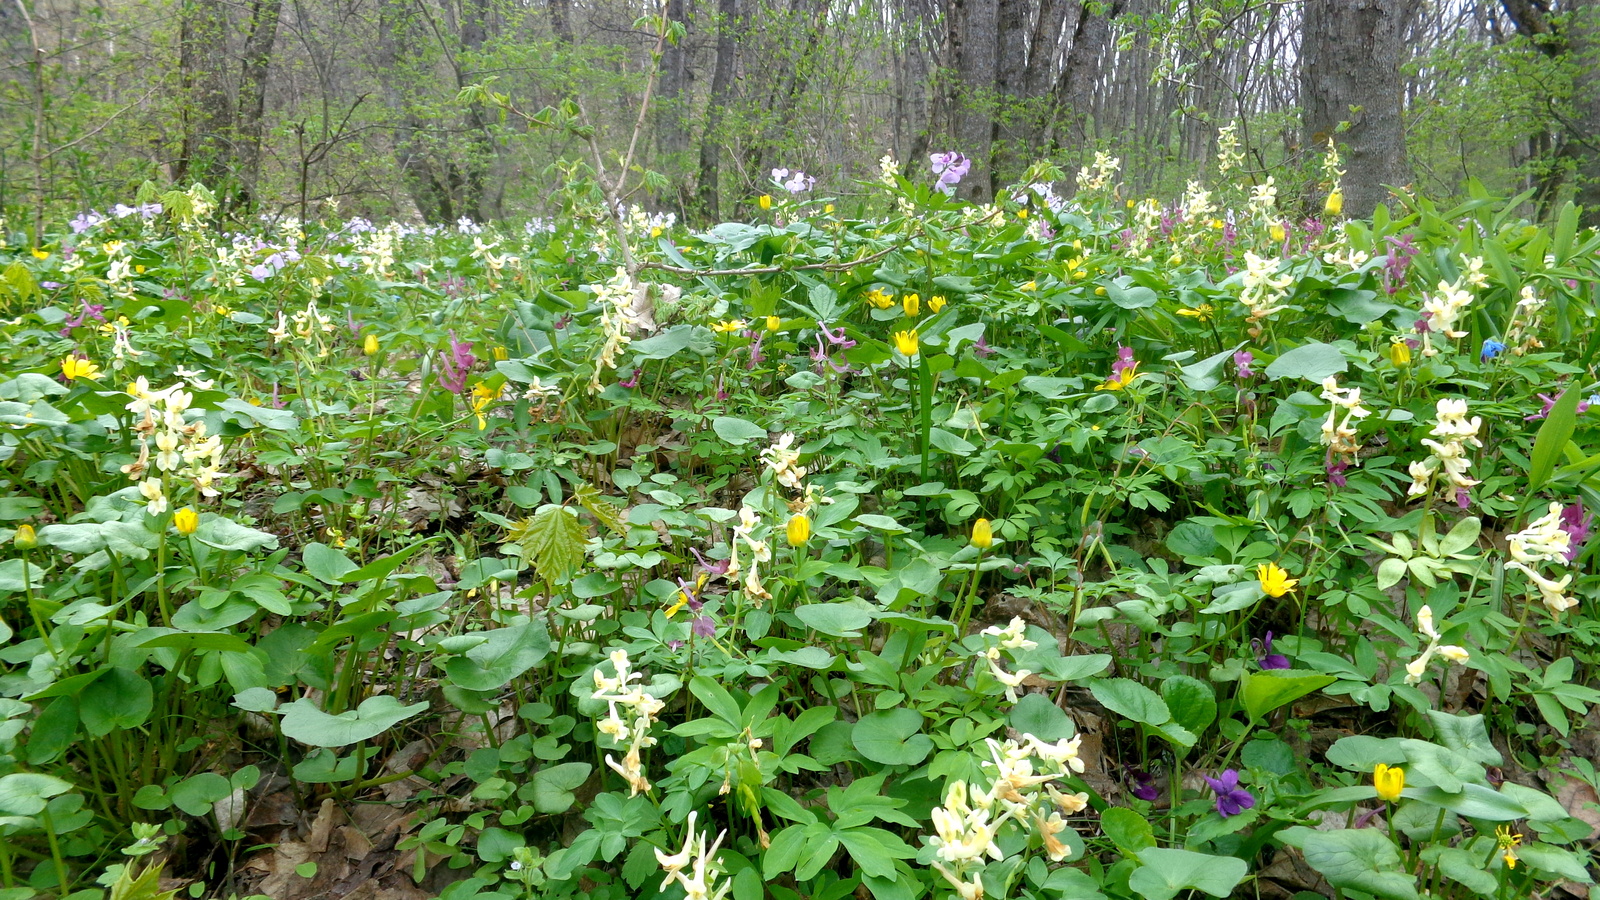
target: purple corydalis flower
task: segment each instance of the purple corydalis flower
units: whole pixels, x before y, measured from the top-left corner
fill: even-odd
[[[1565,389],[1553,397],[1545,394],[1538,394],[1539,399],[1543,402],[1543,407],[1539,412],[1525,417],[1525,421],[1533,421],[1547,418],[1553,409],[1554,405],[1565,395]],[[1588,400],[1582,400],[1577,404],[1576,413],[1582,414],[1588,411],[1591,405]]]
[[[1236,369],[1236,377],[1242,380],[1253,378],[1255,373],[1251,367],[1254,362],[1253,354],[1247,350],[1238,350],[1233,355],[1233,359]]]
[[[467,377],[471,369],[477,363],[477,358],[470,352],[474,343],[458,341],[453,330],[450,332],[449,355],[440,359],[440,384],[453,393],[459,394],[464,391]]]
[[[701,615],[693,620],[691,627],[692,632],[697,636],[708,638],[713,637],[715,633],[715,622],[710,615]]]
[[[1584,507],[1581,501],[1563,507],[1560,518],[1560,528],[1568,534],[1570,539],[1569,549],[1565,553],[1565,559],[1569,563],[1576,559],[1584,544],[1591,534],[1592,516]]]
[[[973,344],[973,349],[974,355],[981,359],[986,358],[994,354],[996,350],[990,346],[982,336]]]
[[[692,611],[699,612],[703,606],[703,602],[698,596],[694,585],[682,578],[678,578],[677,582],[684,597],[687,605]]]
[[[697,548],[691,548],[691,552],[703,569],[707,572],[710,577],[720,577],[726,574],[730,566],[730,560],[722,560],[714,563],[707,560]]]
[[[954,193],[955,186],[969,173],[972,161],[959,152],[953,151],[929,155],[933,172],[937,177],[938,188],[948,195]]]
[[[1239,773],[1233,769],[1226,769],[1217,778],[1201,775],[1215,793],[1215,804],[1218,814],[1225,818],[1238,814],[1243,810],[1252,808],[1255,804],[1255,798],[1246,790],[1239,787]]]
[[[619,386],[629,389],[637,387],[639,383],[640,376],[642,372],[642,368],[635,368],[629,380],[619,382]]]
[[[1389,245],[1384,271],[1385,291],[1391,295],[1397,293],[1404,285],[1411,260],[1418,252],[1412,235],[1408,234],[1400,238],[1389,237],[1385,240]]]
[[[837,335],[823,322],[819,320],[817,323],[822,337],[830,344],[847,350],[855,347],[858,343],[847,338],[845,328],[840,325],[837,330]]]
[[[1113,381],[1120,379],[1124,373],[1132,370],[1137,364],[1134,358],[1133,348],[1126,346],[1119,346],[1116,359],[1111,368],[1111,377]]]
[[[1291,663],[1285,655],[1272,653],[1273,633],[1269,630],[1263,639],[1252,639],[1252,647],[1256,652],[1258,665],[1264,670],[1279,670],[1291,668]]]
[[[1344,473],[1350,468],[1350,464],[1342,461],[1336,463],[1330,462],[1324,465],[1329,483],[1334,486],[1342,488],[1347,486],[1348,482],[1347,478]]]

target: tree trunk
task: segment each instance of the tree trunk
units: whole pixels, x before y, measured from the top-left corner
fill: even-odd
[[[686,178],[677,176],[688,171],[687,161],[690,149],[689,116],[692,106],[692,72],[686,34],[684,39],[667,45],[663,50],[654,113],[657,146],[661,160],[652,167],[666,172],[673,187],[661,199],[675,207],[681,217],[685,215],[688,202],[688,186]],[[688,25],[687,0],[667,0],[666,15],[670,21]]]
[[[696,214],[705,221],[719,220],[719,180],[722,139],[720,134],[723,112],[730,99],[734,78],[734,64],[741,24],[737,0],[718,0],[718,33],[710,92],[700,141],[699,168],[695,204]]]
[[[180,76],[185,95],[182,114],[183,136],[179,159],[175,167],[175,181],[180,183],[198,181],[224,197],[232,170],[233,108],[226,77],[228,24],[226,10],[221,0],[187,0],[182,7],[180,25]]]
[[[1096,102],[1096,84],[1102,75],[1101,62],[1112,36],[1112,21],[1123,12],[1124,0],[1114,0],[1109,4],[1080,3],[1072,27],[1071,41],[1063,66],[1052,87],[1051,145],[1070,158],[1080,156],[1090,141],[1089,125]]]
[[[1028,63],[1030,0],[998,0],[998,52],[996,64],[995,101],[991,139],[993,143],[988,168],[988,193],[991,197],[1006,183],[1019,177],[1035,149],[1029,144],[1030,131],[1026,124],[1037,115],[1026,92]]]
[[[395,119],[393,130],[393,151],[404,187],[424,221],[435,223],[455,221],[456,213],[450,188],[430,163],[429,149],[422,133],[422,124],[399,86],[408,76],[410,48],[415,47],[422,37],[414,27],[414,19],[407,0],[381,0],[379,7],[379,23],[376,48],[376,61],[385,101]]]
[[[1566,28],[1566,44],[1575,64],[1572,90],[1573,120],[1570,124],[1568,148],[1575,160],[1576,202],[1583,207],[1582,223],[1587,226],[1600,226],[1600,71],[1596,67],[1600,62],[1600,0],[1571,0]]]
[[[992,178],[991,147],[994,128],[993,114],[998,75],[999,0],[951,0],[948,7],[947,57],[950,68],[944,75],[951,136],[957,149],[975,162],[974,169],[959,186],[960,195],[975,202],[984,202],[992,198],[990,187]]]
[[[1414,5],[1408,0],[1306,0],[1303,16],[1300,68],[1303,146],[1309,154],[1326,147],[1330,137],[1345,146],[1344,212],[1351,217],[1367,217],[1388,195],[1385,185],[1400,185],[1408,182],[1401,103],[1404,86],[1399,67],[1406,51],[1403,39]],[[1344,121],[1350,123],[1347,131],[1337,131]]]
[[[251,8],[251,23],[245,39],[239,92],[236,155],[242,202],[249,206],[259,194],[260,160],[265,110],[266,87],[282,9],[282,0],[255,0]]]

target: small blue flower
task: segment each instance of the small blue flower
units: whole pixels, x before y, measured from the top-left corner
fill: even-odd
[[[1497,357],[1506,350],[1506,345],[1502,342],[1492,339],[1485,339],[1480,355],[1481,361],[1486,362]]]

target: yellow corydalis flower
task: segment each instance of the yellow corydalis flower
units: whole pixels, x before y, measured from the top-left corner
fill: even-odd
[[[811,532],[811,521],[804,513],[791,516],[786,527],[786,535],[787,541],[791,547],[798,547],[804,545],[809,539]]]
[[[1378,797],[1386,801],[1393,802],[1399,799],[1405,783],[1404,770],[1399,767],[1393,767],[1380,763],[1375,766],[1374,777],[1374,784]]]
[[[896,349],[907,357],[917,356],[920,347],[918,333],[916,329],[906,331],[897,331],[892,334],[893,341]]]
[[[989,549],[993,543],[993,534],[990,519],[980,518],[974,522],[970,538],[970,543],[981,550]]]
[[[711,330],[716,333],[732,333],[744,329],[747,324],[745,320],[739,319],[717,322],[711,326]]]
[[[197,511],[191,507],[184,507],[175,512],[173,520],[174,527],[181,535],[192,535],[197,529],[199,520]]]
[[[1268,597],[1279,598],[1293,590],[1298,583],[1298,579],[1290,579],[1286,570],[1273,563],[1263,563],[1258,568],[1258,578],[1261,589]]]
[[[61,364],[62,374],[70,381],[81,378],[89,381],[99,380],[101,373],[98,366],[90,360],[70,355],[63,358]]]
[[[911,317],[918,315],[920,308],[920,297],[915,292],[904,296],[902,300],[902,306],[906,316]]]

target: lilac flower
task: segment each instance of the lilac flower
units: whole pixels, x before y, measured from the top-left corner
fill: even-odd
[[[1539,399],[1543,402],[1543,407],[1539,412],[1525,417],[1525,421],[1533,421],[1547,418],[1555,405],[1565,393],[1565,389],[1553,397],[1545,394],[1538,394]],[[1577,404],[1576,413],[1581,414],[1587,412],[1591,405],[1588,400],[1582,400]]]
[[[1484,341],[1480,355],[1480,362],[1487,362],[1497,357],[1506,350],[1506,344],[1500,341],[1491,338]]]
[[[1408,234],[1400,238],[1389,237],[1385,240],[1389,245],[1384,271],[1385,292],[1391,295],[1396,293],[1404,286],[1408,270],[1412,259],[1418,252],[1412,235]]]
[[[1238,350],[1233,355],[1233,361],[1235,365],[1237,379],[1245,380],[1253,378],[1255,374],[1251,367],[1254,362],[1253,354],[1247,350]]]
[[[91,229],[105,221],[105,216],[93,211],[87,211],[78,215],[69,222],[69,226],[75,234],[81,234]]]
[[[40,287],[47,290],[55,290],[65,286],[61,283],[49,280],[40,282]]]
[[[691,548],[691,552],[703,569],[707,572],[710,577],[722,577],[726,574],[731,564],[731,560],[723,560],[713,563],[706,559],[697,548]]]
[[[694,619],[691,626],[692,633],[698,636],[708,638],[713,637],[715,633],[715,622],[710,615],[703,615]]]
[[[980,336],[973,346],[974,355],[981,359],[986,359],[997,351],[989,345],[988,345],[984,337]]]
[[[1591,533],[1592,524],[1592,514],[1586,511],[1581,501],[1563,507],[1559,520],[1561,530],[1566,532],[1570,537],[1569,548],[1564,554],[1566,561],[1570,563],[1575,560]]]
[[[954,194],[955,188],[968,173],[971,167],[971,160],[958,152],[950,152],[931,154],[930,159],[933,173],[937,176],[937,188],[948,196]]]
[[[1455,498],[1458,507],[1462,509],[1466,509],[1470,507],[1471,499],[1469,491],[1464,488],[1457,488]]]
[[[791,194],[795,194],[811,190],[816,182],[816,178],[798,170],[791,171],[786,168],[774,168],[771,173],[773,180],[781,183],[782,187]]]
[[[1264,639],[1253,639],[1251,644],[1257,655],[1257,663],[1263,670],[1286,669],[1291,668],[1291,664],[1287,657],[1281,654],[1272,653],[1273,633],[1268,631]]]
[[[763,344],[766,332],[761,330],[756,332],[746,332],[746,335],[753,338],[748,348],[750,358],[747,365],[747,370],[754,370],[758,364],[765,361],[763,350]]]
[[[1137,769],[1129,768],[1127,774],[1127,779],[1133,786],[1130,791],[1132,795],[1147,802],[1154,801],[1160,797],[1160,791],[1156,784],[1154,774]]]
[[[1255,805],[1255,798],[1246,790],[1239,787],[1239,773],[1231,768],[1223,771],[1218,778],[1201,775],[1215,793],[1215,804],[1218,814],[1225,818],[1238,814],[1243,810],[1251,808]]]
[[[1121,381],[1125,372],[1131,372],[1137,365],[1132,347],[1119,345],[1116,359],[1111,368],[1111,381]]]
[[[264,264],[257,264],[251,268],[250,275],[258,281],[263,281],[276,273],[273,269]]]
[[[361,337],[362,326],[353,319],[353,310],[347,310],[347,329],[353,337],[357,338]]]
[[[826,338],[827,342],[832,345],[847,350],[856,346],[857,342],[847,338],[844,326],[839,326],[836,336],[824,322],[819,320],[817,323],[822,337]]]
[[[471,352],[473,342],[461,342],[457,340],[453,329],[450,333],[450,356],[440,358],[440,384],[453,393],[459,394],[464,392],[468,373],[478,360]]]

